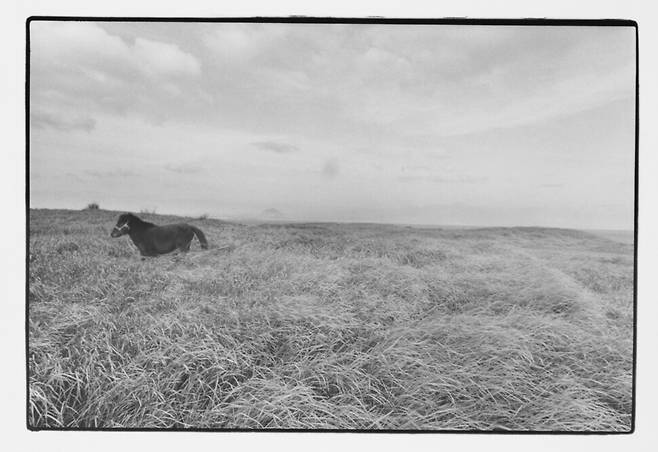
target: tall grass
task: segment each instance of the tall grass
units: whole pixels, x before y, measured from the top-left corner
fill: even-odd
[[[416,229],[377,225],[240,225],[204,218],[202,226],[211,246],[204,252],[194,243],[191,253],[141,260],[129,240],[108,237],[118,213],[101,211],[30,211],[29,332],[29,422],[32,427],[140,427],[366,429],[433,429],[629,431],[631,412],[633,247],[578,231],[534,228],[499,228],[466,230]],[[149,215],[148,220],[163,223],[181,218]]]

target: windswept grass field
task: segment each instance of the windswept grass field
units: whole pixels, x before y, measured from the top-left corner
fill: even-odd
[[[633,264],[633,245],[577,230],[534,228],[439,229],[363,224],[242,225],[209,219],[184,219],[204,230],[211,248],[203,252],[195,240],[189,253],[142,260],[129,238],[111,239],[108,235],[119,213],[104,211],[30,210],[29,265],[29,424],[35,428],[51,427],[388,429],[629,431],[631,425]],[[176,217],[144,215],[145,219],[160,224],[182,220]]]

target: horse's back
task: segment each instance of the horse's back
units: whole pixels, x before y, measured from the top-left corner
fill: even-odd
[[[175,224],[170,224],[158,226],[155,228],[160,229],[167,231],[185,231],[189,230],[191,231],[192,229],[190,225],[186,223],[173,223]]]

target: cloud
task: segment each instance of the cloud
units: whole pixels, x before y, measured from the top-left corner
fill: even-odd
[[[86,132],[90,132],[96,127],[96,122],[93,118],[84,116],[68,116],[63,113],[57,115],[41,111],[31,113],[31,126],[38,128],[50,128],[61,131],[70,131],[81,130]]]
[[[440,176],[430,178],[431,181],[437,183],[447,183],[470,184],[475,184],[485,182],[489,179],[487,177],[465,176],[446,177]]]
[[[634,87],[634,61],[632,49],[633,29],[607,30],[578,27],[449,27],[402,27],[392,30],[371,28],[367,40],[371,45],[348,75],[357,79],[341,98],[346,116],[358,122],[396,128],[411,134],[431,133],[435,138],[532,123],[598,106],[613,99],[631,95]],[[363,82],[361,90],[356,89],[359,79]]]
[[[87,180],[82,177],[78,174],[71,172],[67,172],[65,176],[66,176],[67,180],[74,180],[78,182],[87,182]],[[32,176],[34,175],[30,174],[30,178],[34,177]]]
[[[295,71],[289,70],[265,68],[260,68],[255,72],[263,86],[270,90],[279,91],[305,92],[311,88],[311,83],[309,77],[304,71],[294,70]]]
[[[429,182],[443,184],[443,183],[450,184],[473,184],[482,183],[488,181],[488,177],[464,176],[465,175],[457,176],[440,176],[420,175],[416,174],[414,175],[403,175],[398,177],[397,180],[404,183],[415,182]]]
[[[149,120],[154,121],[180,117],[182,112],[190,110],[190,105],[205,105],[206,98],[196,84],[202,76],[201,64],[195,56],[182,50],[178,45],[161,41],[138,37],[129,41],[111,34],[96,23],[78,22],[38,22],[31,22],[31,103],[33,108],[52,112],[56,111],[58,116],[65,111],[72,113],[81,111],[92,112],[97,117],[104,113],[119,114],[137,113]]]
[[[195,163],[181,163],[179,164],[169,164],[165,165],[165,169],[172,172],[180,174],[194,174],[202,172],[202,167]]]
[[[330,179],[337,177],[340,171],[339,165],[336,159],[333,158],[326,161],[325,162],[322,169],[322,174],[326,177]]]
[[[564,186],[564,184],[562,183],[547,183],[543,184],[540,184],[539,187],[544,188],[560,188]]]
[[[87,175],[99,178],[125,178],[137,176],[136,172],[129,170],[117,168],[118,169],[104,170],[86,170],[85,173]]]
[[[132,56],[140,63],[138,67],[142,70],[150,74],[165,75],[199,75],[201,72],[200,62],[193,56],[180,50],[176,45],[153,41],[141,38],[137,38],[132,49]]]
[[[289,153],[298,151],[300,149],[296,146],[288,143],[283,142],[269,141],[252,142],[251,145],[261,150],[269,151],[281,154]]]
[[[85,68],[116,75],[137,72],[153,76],[200,75],[200,62],[192,55],[181,50],[177,45],[137,37],[132,45],[118,37],[110,34],[97,24],[88,22],[32,22],[31,42],[32,60],[38,65],[43,65],[63,67],[73,65],[78,69]]]
[[[404,176],[400,176],[396,179],[400,182],[413,182],[420,181],[426,179],[421,176],[417,175],[402,175]]]
[[[247,61],[255,57],[270,48],[276,45],[276,41],[283,37],[287,32],[290,27],[279,24],[254,24],[225,23],[221,24],[215,24],[209,32],[205,35],[204,40],[207,47],[219,56],[236,61]]]

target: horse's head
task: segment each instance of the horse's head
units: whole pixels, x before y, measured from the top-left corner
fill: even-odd
[[[131,213],[126,213],[121,215],[120,215],[116,225],[113,229],[111,233],[111,237],[116,238],[129,233],[132,221],[134,217]]]

